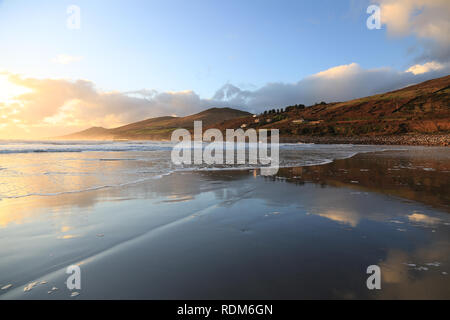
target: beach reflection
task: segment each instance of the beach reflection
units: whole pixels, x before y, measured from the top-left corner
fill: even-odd
[[[281,169],[276,177],[261,177],[258,170],[224,171],[187,171],[127,185],[77,193],[68,193],[55,196],[36,196],[0,200],[0,235],[2,242],[0,249],[0,283],[26,283],[72,263],[80,263],[94,276],[88,290],[83,292],[85,298],[117,298],[114,292],[127,292],[126,298],[184,299],[245,298],[449,298],[450,221],[448,211],[450,187],[448,159],[422,158],[411,154],[391,151],[386,153],[366,154],[320,166]],[[370,291],[365,288],[367,266],[378,263],[382,270],[382,291]],[[26,296],[19,290],[10,292],[0,298],[49,298],[36,290]],[[117,161],[114,165],[127,167],[131,161]],[[173,266],[183,266],[172,273]],[[55,293],[52,298],[65,298]]]
[[[389,250],[386,258],[379,264],[382,269],[382,281],[384,285],[384,290],[377,292],[378,298],[387,299],[437,299],[448,298],[450,294],[450,289],[448,279],[448,271],[443,271],[443,269],[447,270],[449,268],[442,266],[448,263],[447,259],[442,263],[443,258],[450,256],[450,247],[447,241],[440,240],[425,246],[421,246],[411,252],[394,249]]]
[[[360,154],[353,158],[336,161],[327,165],[284,169],[280,169],[280,176],[289,178],[291,182],[297,183],[312,182],[323,185],[352,188],[356,191],[375,192],[403,198],[434,206],[450,212],[450,160],[447,152],[433,154],[433,152],[428,151],[428,158],[425,154],[417,157],[417,153],[409,151],[391,151],[387,152]]]

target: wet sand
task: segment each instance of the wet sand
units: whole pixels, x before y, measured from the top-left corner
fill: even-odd
[[[446,148],[427,148],[422,150],[376,152],[361,154],[325,165],[282,169],[276,177],[261,177],[258,170],[178,172],[160,179],[114,188],[54,196],[35,196],[0,201],[0,287],[13,285],[0,291],[0,299],[352,299],[430,298],[450,299],[450,151]],[[78,296],[72,297],[65,284],[65,267],[76,263],[81,267],[82,287]],[[368,290],[366,286],[366,267],[379,264],[382,274],[382,290]],[[23,291],[27,285],[35,282],[30,291]]]

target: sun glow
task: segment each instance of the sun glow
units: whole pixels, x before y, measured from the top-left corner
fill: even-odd
[[[8,80],[8,76],[0,74],[0,103],[10,103],[14,102],[14,98],[20,95],[32,91],[29,89],[12,83]]]

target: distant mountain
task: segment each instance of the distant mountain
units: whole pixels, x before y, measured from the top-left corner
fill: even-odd
[[[63,137],[59,139],[100,139],[163,140],[169,139],[172,131],[179,128],[193,129],[193,121],[198,120],[203,120],[203,129],[212,128],[217,128],[225,132],[225,129],[250,128],[275,128],[280,130],[281,137],[293,139],[306,136],[315,137],[331,136],[336,137],[363,137],[426,134],[450,134],[450,76],[435,79],[390,92],[344,102],[327,103],[323,102],[308,107],[301,105],[288,106],[281,110],[268,110],[256,117],[247,112],[229,108],[212,108],[196,114],[184,117],[173,117],[169,116],[153,118],[112,129],[95,127]]]
[[[450,134],[450,75],[441,78],[435,79],[390,92],[344,102],[328,103],[323,102],[312,106],[306,107],[302,105],[289,106],[281,110],[269,110],[255,118],[250,116],[244,118],[227,120],[213,126],[222,130],[242,127],[259,129],[264,128],[279,128],[281,136],[293,138],[300,136],[335,136],[344,137],[411,134]]]
[[[110,129],[99,127],[93,127],[83,131],[60,137],[57,139],[78,140],[90,139],[95,140],[111,139],[118,140],[122,139],[133,140],[161,140],[170,139],[172,131],[178,128],[184,128],[189,130],[193,129],[194,121],[201,120],[204,126],[210,126],[220,121],[235,119],[250,116],[251,114],[247,112],[230,108],[211,108],[202,112],[184,117],[176,117],[168,116],[153,118],[133,123],[116,128]]]

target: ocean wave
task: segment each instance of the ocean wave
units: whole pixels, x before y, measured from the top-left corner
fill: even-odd
[[[175,166],[170,159],[170,151],[175,144],[163,142],[150,142],[134,143],[128,142],[77,144],[62,144],[56,145],[32,143],[7,144],[0,142],[0,158],[1,162],[0,177],[7,179],[7,183],[0,184],[0,198],[21,198],[31,196],[54,196],[71,193],[77,193],[124,186],[149,180],[161,178],[174,172],[185,171],[252,170],[268,167],[260,164],[224,165],[209,166],[205,164],[197,165]],[[279,168],[312,166],[330,163],[336,160],[350,158],[360,153],[389,150],[404,150],[409,148],[402,147],[335,145],[322,145],[288,143],[280,145],[280,157]],[[51,152],[71,152],[71,155],[46,158],[39,154]],[[21,155],[1,157],[1,153],[6,154],[34,153],[36,156],[27,156],[23,163]],[[96,151],[100,153],[89,156],[79,156],[79,152]],[[118,151],[124,154],[116,155],[109,153]]]
[[[74,190],[70,190],[58,192],[49,193],[35,192],[19,195],[12,196],[4,195],[0,195],[0,199],[16,199],[28,197],[33,196],[55,196],[69,194],[73,194],[104,189],[109,188],[121,187],[125,186],[139,183],[151,180],[160,179],[165,176],[172,174],[174,172],[168,172],[168,173],[156,175],[151,177],[143,178],[135,180],[117,184],[105,185],[95,186],[82,189]]]
[[[124,147],[108,147],[104,148],[98,147],[72,148],[26,148],[0,149],[0,154],[15,154],[38,153],[70,153],[93,152],[116,152],[139,151],[145,152],[152,151],[168,151],[172,149],[171,147],[149,146],[136,147],[132,146],[128,146]]]
[[[33,141],[28,142],[8,141],[0,141],[0,154],[44,153],[70,153],[93,152],[105,152],[150,151],[169,151],[174,148],[181,148],[186,147],[182,144],[169,142],[152,142],[148,141],[144,142],[87,142]],[[305,150],[316,149],[330,149],[329,145],[317,145],[309,143],[278,143],[279,149]],[[244,143],[238,143],[234,144],[224,143],[224,149],[237,148],[237,149],[253,147],[258,147],[260,144]],[[190,146],[192,149],[203,148],[210,143],[205,142],[199,146],[195,145]],[[333,145],[337,148],[348,149],[353,147],[353,145]]]

